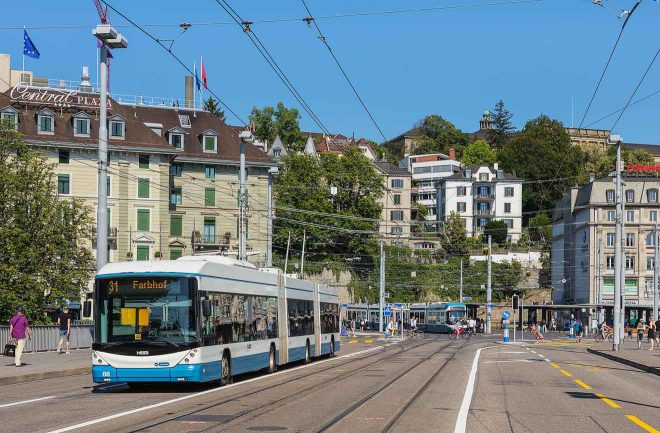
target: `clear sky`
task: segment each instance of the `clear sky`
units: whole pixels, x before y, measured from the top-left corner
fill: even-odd
[[[362,12],[491,3],[487,6],[428,11],[318,19],[319,26],[387,137],[392,139],[429,113],[440,114],[465,131],[476,131],[482,111],[501,98],[513,113],[515,126],[522,127],[527,119],[546,113],[570,126],[574,100],[574,125],[578,125],[622,23],[613,15],[618,5],[611,0],[609,9],[600,8],[588,0],[544,0],[528,3],[492,5],[507,0],[306,0],[313,14],[317,17]],[[245,120],[253,106],[273,105],[282,100],[286,106],[299,106],[236,24],[200,25],[204,23],[230,23],[229,15],[213,0],[177,1],[138,1],[116,0],[109,2],[139,24],[174,24],[147,29],[161,39],[174,38],[180,31],[178,24],[185,21],[194,25],[175,42],[173,50],[190,65],[203,54],[210,88]],[[26,69],[33,69],[36,75],[77,81],[82,65],[88,65],[95,82],[96,45],[90,30],[99,22],[92,1],[42,1],[5,3],[0,14],[0,52],[12,53],[12,67],[21,68],[22,26],[26,25],[42,59],[26,59]],[[383,141],[314,32],[303,21],[255,23],[253,29],[328,130]],[[622,107],[660,44],[660,2],[645,0],[629,23],[585,125]],[[112,92],[183,98],[184,70],[164,51],[134,28],[119,28],[129,41],[129,49],[116,51],[112,67]],[[628,142],[660,144],[660,93],[628,109],[616,130]],[[231,0],[230,5],[245,19],[253,21],[287,18],[302,18],[307,15],[300,0]],[[660,90],[660,59],[638,92],[638,98]],[[304,112],[300,123],[305,130],[320,130]],[[615,115],[590,127],[609,129]],[[120,16],[110,13],[111,24],[118,26],[127,24]],[[621,7],[631,7],[635,0],[616,0]],[[46,26],[71,26],[65,29],[42,28]],[[237,119],[227,116],[230,124],[240,124]]]

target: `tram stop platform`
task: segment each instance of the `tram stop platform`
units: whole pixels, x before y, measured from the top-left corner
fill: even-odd
[[[638,369],[653,374],[660,376],[660,349],[656,346],[653,351],[649,351],[650,345],[645,337],[641,347],[638,351],[636,338],[632,340],[626,339],[618,352],[612,351],[612,343],[606,342],[596,343],[587,348],[588,352]]]
[[[91,373],[91,349],[81,349],[77,350],[72,350],[70,354],[59,354],[55,351],[41,352],[30,352],[22,354],[22,367],[16,367],[15,362],[13,357],[0,356],[0,385],[6,385],[27,382],[36,380],[49,379]]]

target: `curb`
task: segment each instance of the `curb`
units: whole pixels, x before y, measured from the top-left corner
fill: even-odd
[[[660,376],[660,368],[650,366],[634,361],[621,357],[587,347],[587,352],[624,364],[655,375]]]
[[[90,365],[85,367],[81,367],[70,369],[44,372],[5,377],[0,377],[0,385],[8,385],[46,379],[51,379],[85,374],[89,374],[91,371]]]

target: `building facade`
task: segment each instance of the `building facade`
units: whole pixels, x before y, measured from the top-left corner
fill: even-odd
[[[373,162],[379,173],[383,176],[384,188],[383,196],[378,200],[382,208],[381,219],[379,226],[379,233],[390,243],[397,246],[408,246],[409,239],[411,234],[411,174],[407,170],[386,162]]]
[[[573,188],[557,203],[553,213],[552,272],[553,302],[557,304],[597,304],[600,300],[605,306],[606,319],[612,324],[612,310],[614,290],[615,208],[615,192],[613,178],[606,177],[595,180],[580,188]],[[625,178],[623,223],[622,258],[625,275],[625,297],[626,315],[629,319],[648,318],[653,301],[653,283],[654,251],[656,238],[653,234],[658,220],[660,180],[654,173],[647,175],[643,172],[628,170]]]
[[[437,220],[439,224],[453,212],[457,213],[464,221],[469,236],[480,236],[489,220],[503,220],[508,228],[508,241],[515,243],[520,239],[522,232],[522,180],[513,174],[505,173],[496,164],[492,167],[473,165],[442,179],[436,183],[437,204]]]

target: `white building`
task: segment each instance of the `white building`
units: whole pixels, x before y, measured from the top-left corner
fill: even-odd
[[[473,165],[442,179],[436,183],[437,205],[437,221],[442,221],[452,212],[459,214],[464,221],[469,236],[479,236],[489,220],[502,220],[507,224],[509,241],[516,243],[520,238],[522,231],[522,179],[500,170],[497,163],[493,167]]]

